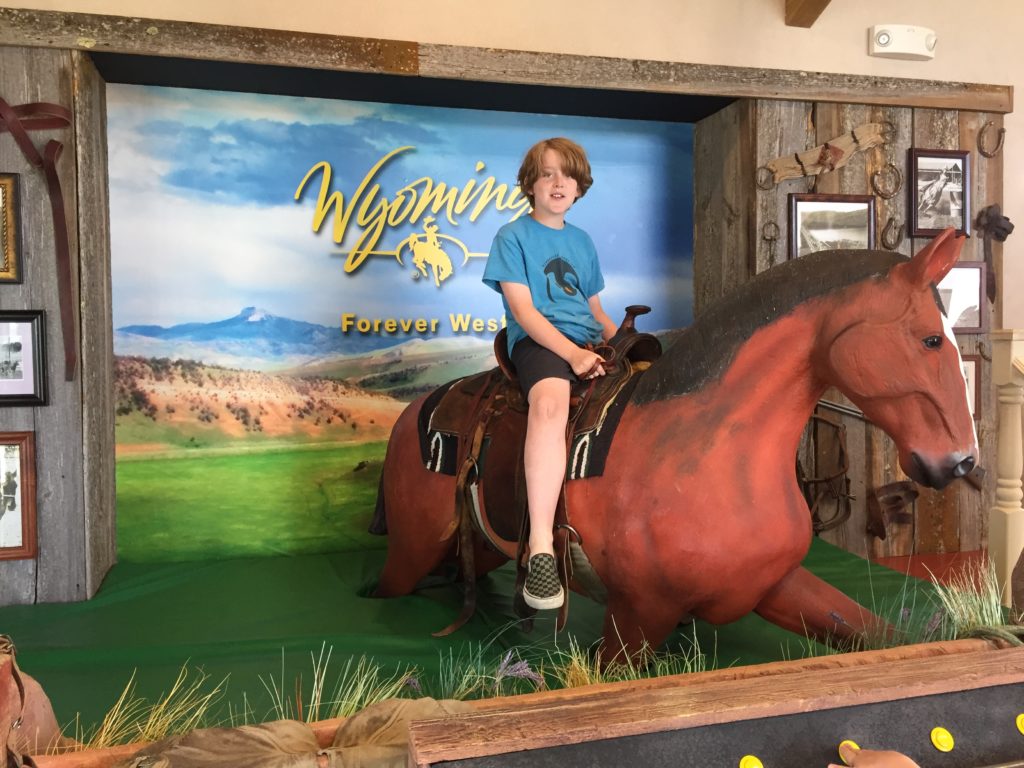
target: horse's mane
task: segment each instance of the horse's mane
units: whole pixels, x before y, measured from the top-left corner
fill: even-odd
[[[775,266],[713,303],[688,327],[668,334],[665,354],[641,377],[631,399],[635,404],[670,398],[699,390],[726,370],[740,345],[756,331],[788,313],[805,301],[832,293],[868,279],[885,275],[894,265],[907,260],[905,256],[878,250],[834,250],[816,253]]]

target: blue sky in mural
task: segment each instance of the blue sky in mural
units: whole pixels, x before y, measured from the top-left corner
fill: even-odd
[[[455,311],[485,318],[501,316],[500,298],[480,283],[484,258],[453,259],[454,275],[437,287],[431,279],[416,279],[406,251],[402,264],[393,256],[372,256],[349,275],[343,270],[346,254],[372,222],[376,204],[394,201],[396,191],[422,177],[463,190],[490,177],[511,188],[524,151],[538,139],[566,134],[586,147],[594,170],[595,186],[567,217],[590,233],[599,251],[607,283],[602,302],[616,320],[627,303],[650,303],[656,310],[643,326],[650,330],[688,325],[692,316],[692,126],[683,124],[425,107],[119,85],[107,87],[115,325],[211,322],[236,315],[242,307],[256,306],[276,315],[335,327],[344,311],[367,317],[444,317]],[[309,181],[299,202],[293,199],[298,185],[314,165],[326,160],[332,167],[331,189],[355,205],[341,246],[334,244],[330,215],[319,233],[312,231],[320,176]],[[439,233],[462,242],[470,253],[487,253],[494,231],[513,214],[491,206],[471,222],[468,209],[451,223],[442,212],[436,216]],[[411,222],[394,206],[396,225],[383,230],[375,250],[393,251],[412,233],[423,232],[424,218]],[[398,147],[411,147],[381,168],[359,196],[356,190],[375,164]]]

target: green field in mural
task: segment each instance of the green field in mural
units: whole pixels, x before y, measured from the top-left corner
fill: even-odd
[[[267,555],[326,552],[382,547],[385,540],[365,533],[375,504],[378,481],[386,445],[385,441],[355,444],[305,445],[219,454],[210,452],[174,458],[134,458],[117,464],[117,497],[119,560],[134,562],[179,561]]]

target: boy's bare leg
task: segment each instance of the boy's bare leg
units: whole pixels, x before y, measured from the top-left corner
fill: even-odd
[[[525,444],[524,462],[531,529],[529,541],[530,556],[542,553],[553,554],[553,528],[555,512],[565,473],[566,459],[565,433],[568,417],[570,393],[570,383],[565,379],[547,378],[536,383],[530,390],[527,434]]]

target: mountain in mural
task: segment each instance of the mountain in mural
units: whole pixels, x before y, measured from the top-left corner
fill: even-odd
[[[166,327],[155,325],[128,325],[115,330],[114,345],[116,355],[155,358],[189,359],[222,366],[258,370],[296,366],[317,358],[360,354],[395,345],[406,339],[374,334],[342,334],[340,327],[331,327],[277,316],[256,307],[245,307],[237,316],[210,323],[187,323]]]

